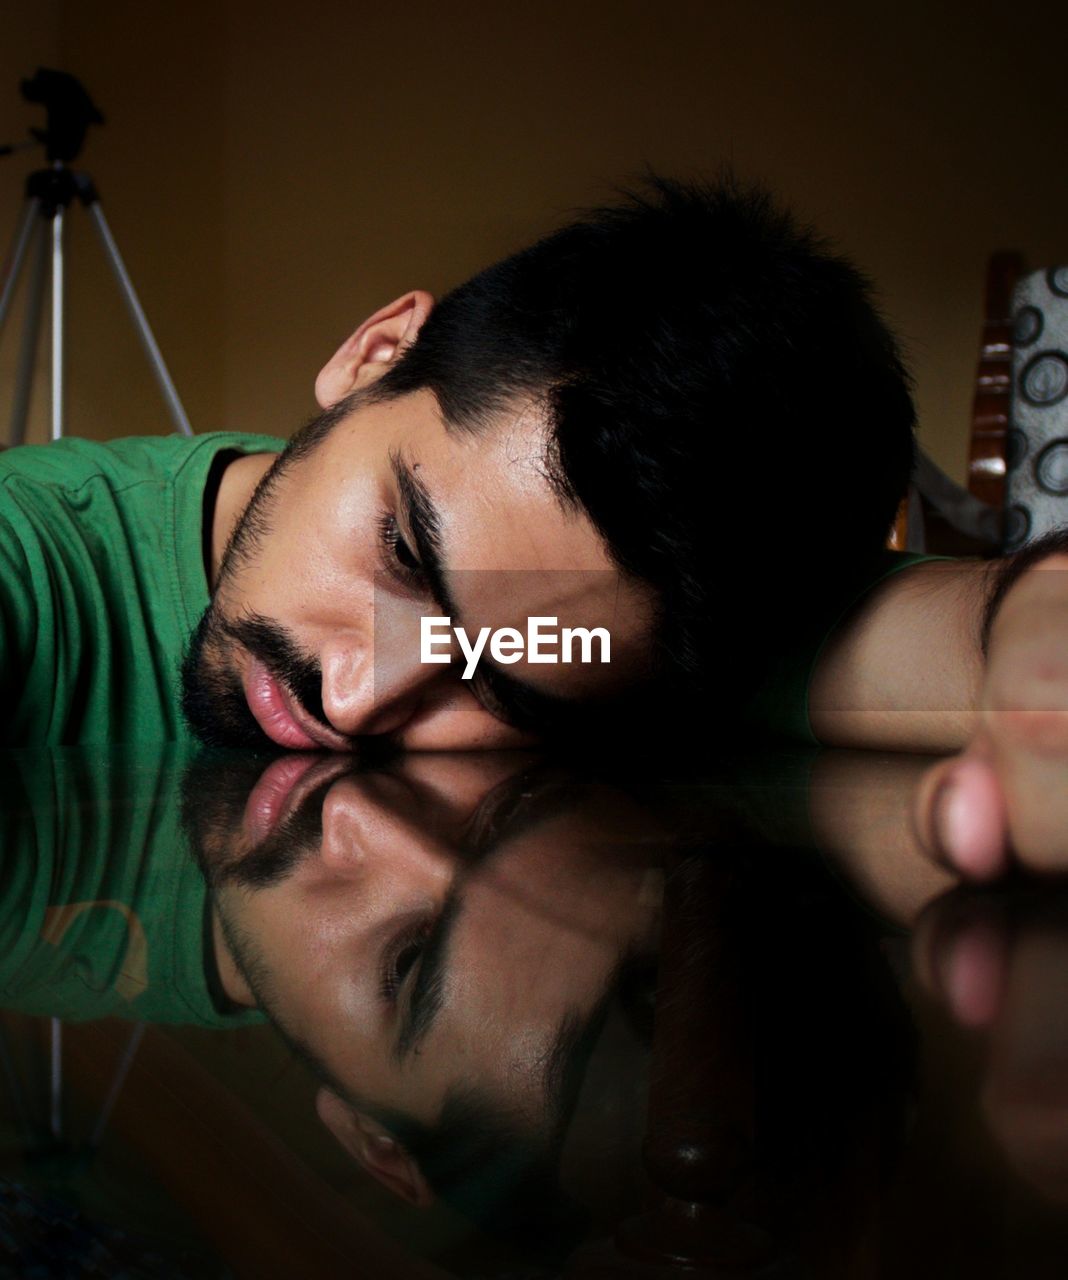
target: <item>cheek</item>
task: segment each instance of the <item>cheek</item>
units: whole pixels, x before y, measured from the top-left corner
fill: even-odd
[[[305,1025],[313,1025],[336,1015],[345,1000],[339,979],[340,971],[338,939],[332,938],[329,918],[316,921],[309,908],[286,897],[264,909],[255,923],[256,935],[263,943],[258,949],[279,1014]]]
[[[451,682],[442,701],[426,705],[402,730],[402,744],[406,750],[417,751],[472,750],[507,749],[536,746],[539,740],[536,736],[514,728],[498,720],[482,707],[468,690]]]
[[[317,498],[310,486],[290,501],[281,501],[263,537],[257,554],[241,573],[241,588],[251,608],[269,617],[314,620],[343,612],[350,615],[355,604],[364,609],[373,593],[374,573],[382,566],[378,546],[379,507],[368,486],[347,485],[344,489],[322,485]]]

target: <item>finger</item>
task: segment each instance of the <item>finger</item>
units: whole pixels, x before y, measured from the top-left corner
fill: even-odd
[[[931,767],[919,788],[914,813],[914,823],[918,840],[930,857],[972,880],[987,881],[1004,874],[1010,865],[1007,815],[1000,782],[991,762],[971,753]]]
[[[942,981],[946,1002],[952,1015],[963,1026],[977,1028],[989,1027],[997,1018],[1002,1008],[1006,983],[1008,956],[1006,941],[1001,931],[988,922],[978,921],[963,931],[952,945],[942,967]]]

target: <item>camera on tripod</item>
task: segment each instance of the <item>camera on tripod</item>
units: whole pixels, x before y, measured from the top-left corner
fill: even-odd
[[[80,153],[90,125],[106,123],[104,118],[79,80],[69,73],[41,67],[31,77],[22,81],[20,87],[22,95],[28,102],[45,106],[47,123],[44,129],[31,128],[31,135],[44,146],[49,163],[71,164]]]
[[[42,67],[20,85],[23,98],[46,109],[45,128],[30,128],[31,142],[0,147],[0,156],[42,144],[49,164],[27,176],[24,209],[5,268],[0,293],[0,337],[25,263],[31,263],[22,340],[16,375],[9,438],[12,445],[24,442],[49,270],[49,242],[51,248],[51,437],[58,440],[64,433],[64,227],[66,213],[77,198],[91,218],[174,423],[181,433],[192,436],[192,429],[100,205],[99,197],[90,174],[69,167],[81,152],[89,127],[105,120],[80,81],[69,73]]]

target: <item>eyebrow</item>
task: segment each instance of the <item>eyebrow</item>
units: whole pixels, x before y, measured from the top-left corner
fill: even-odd
[[[410,532],[434,601],[442,614],[449,617],[454,625],[461,625],[457,604],[446,582],[438,511],[425,485],[399,451],[394,450],[388,455],[400,497],[404,522]],[[522,721],[534,727],[554,718],[552,713],[568,705],[569,700],[546,694],[493,666],[480,683],[490,688],[491,698],[512,724]]]
[[[394,1061],[401,1063],[415,1053],[431,1029],[443,1006],[449,944],[462,902],[458,887],[454,882],[428,939],[401,1023],[393,1050]]]
[[[399,493],[404,521],[410,533],[433,599],[441,614],[450,618],[453,626],[462,625],[459,609],[446,580],[442,549],[439,513],[426,486],[398,450],[390,450],[389,460]],[[586,706],[586,699],[566,698],[546,693],[502,670],[484,657],[471,684],[477,696],[488,691],[489,701],[497,706],[485,708],[514,727],[542,733],[570,727],[575,710]]]
[[[417,555],[435,603],[443,615],[452,619],[454,625],[459,625],[458,612],[454,599],[446,581],[443,561],[439,514],[430,494],[416,472],[397,451],[391,451],[389,456],[392,471],[399,491],[404,521],[411,534]]]

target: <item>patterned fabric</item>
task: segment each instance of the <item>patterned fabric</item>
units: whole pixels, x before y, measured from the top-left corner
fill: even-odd
[[[1006,516],[1005,549],[1010,551],[1068,522],[1068,264],[1030,273],[1019,282],[1013,296],[1013,380],[1011,426],[1006,443]]]

